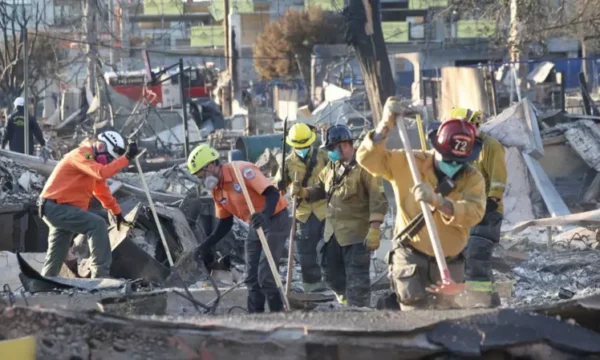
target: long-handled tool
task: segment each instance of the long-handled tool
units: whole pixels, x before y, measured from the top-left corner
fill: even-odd
[[[263,230],[262,228],[258,228],[257,231],[264,252],[270,267],[273,276],[279,290],[281,296],[284,303],[285,310],[288,311],[290,308],[289,302],[287,297],[279,274],[273,257]],[[249,210],[251,214],[255,212],[255,209],[249,195],[243,178],[240,171],[234,163],[232,163],[232,167],[237,180],[240,186],[245,199]]]
[[[146,182],[144,174],[141,166],[139,162],[139,158],[147,151],[144,148],[135,158],[135,164],[145,193],[156,225],[158,229],[160,237],[166,253],[170,266],[173,266],[174,264],[163,230],[151,196],[149,188]]]
[[[455,295],[466,290],[466,284],[456,284],[451,278],[450,274],[441,245],[439,237],[429,205],[425,202],[421,200],[421,208],[432,245],[442,281],[440,285],[430,287],[427,291],[449,295]],[[415,184],[421,183],[421,180],[418,168],[417,168],[412,149],[404,123],[403,119],[398,117],[396,122],[399,130],[399,134],[404,146],[410,170]]]
[[[287,275],[286,280],[286,295],[290,294],[292,283],[293,268],[294,258],[295,236],[296,230],[296,212],[298,204],[297,198],[293,196],[292,201],[292,207],[293,211],[292,216],[292,224],[290,233],[290,237],[288,253]],[[294,174],[294,182],[298,181],[297,180],[297,173]]]
[[[144,148],[135,158],[135,163],[137,171],[140,177],[141,182],[157,228],[172,272],[181,283],[186,293],[186,295],[180,293],[176,291],[173,292],[185,298],[192,303],[197,311],[201,312],[200,307],[204,308],[209,313],[214,313],[220,299],[220,292],[213,278],[209,275],[209,280],[213,288],[217,294],[217,298],[212,306],[205,305],[195,299],[191,293],[183,280],[179,275],[174,267],[174,262],[161,224],[152,198],[142,168],[138,159],[147,151]]]

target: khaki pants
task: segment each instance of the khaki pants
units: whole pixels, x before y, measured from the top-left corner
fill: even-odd
[[[401,310],[430,309],[445,309],[457,307],[454,301],[454,297],[436,294],[436,295],[426,292],[426,287],[436,284],[441,280],[437,264],[434,258],[425,255],[408,246],[401,246],[388,253],[389,276],[393,289],[396,293]],[[453,258],[447,259],[447,264],[453,280],[460,283],[464,281],[464,259],[462,255]]]

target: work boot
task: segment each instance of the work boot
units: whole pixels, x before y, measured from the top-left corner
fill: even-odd
[[[260,290],[249,290],[248,293],[247,304],[247,308],[249,313],[264,313],[265,309],[265,298]]]
[[[280,312],[284,311],[284,306],[283,302],[279,293],[269,293],[267,296],[267,302],[271,313],[272,312]]]
[[[390,292],[392,293],[386,293],[381,296],[377,299],[376,308],[376,309],[381,310],[400,310],[400,306],[399,305],[397,296],[395,292]]]

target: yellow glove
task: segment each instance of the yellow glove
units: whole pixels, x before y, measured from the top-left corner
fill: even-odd
[[[369,228],[368,234],[367,235],[364,241],[365,248],[369,251],[373,251],[377,250],[380,246],[380,238],[381,230],[377,228]]]
[[[290,195],[293,197],[297,197],[303,199],[305,199],[308,195],[308,190],[302,187],[301,183],[298,181],[294,181],[291,186],[290,189]]]
[[[436,208],[440,207],[443,203],[443,197],[441,194],[435,193],[434,189],[430,185],[426,183],[421,183],[414,186],[411,191],[413,193],[414,197],[417,202],[423,201],[427,203],[433,207]]]
[[[410,101],[404,100],[402,101],[396,97],[389,97],[386,102],[384,106],[383,114],[381,120],[377,126],[377,132],[381,133],[383,130],[388,132],[393,129],[396,122],[396,118],[413,112],[410,108]]]

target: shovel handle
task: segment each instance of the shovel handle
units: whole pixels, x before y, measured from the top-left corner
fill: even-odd
[[[422,201],[420,204],[430,239],[432,245],[442,281],[452,281],[450,274],[441,245],[441,244],[430,207],[426,202]],[[400,137],[403,143],[410,170],[412,175],[413,181],[415,185],[421,183],[421,177],[415,161],[411,146],[403,119],[401,117],[397,117],[396,121]]]
[[[266,237],[262,228],[258,228],[257,231],[261,244],[269,265],[273,276],[285,306],[285,310],[289,310],[290,308],[289,302],[287,297],[276,265],[268,244]],[[249,210],[252,215],[256,211],[247,190],[245,182],[238,168],[235,163],[231,163],[236,178],[241,188]]]
[[[144,174],[141,166],[139,162],[139,158],[147,151],[144,148],[135,158],[135,165],[141,180],[142,186],[147,198],[154,220],[159,232],[160,237],[168,259],[170,266],[174,265],[173,259],[170,252],[161,224],[150,193],[150,190],[146,182]]]

